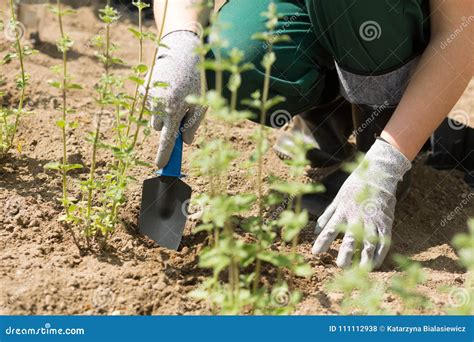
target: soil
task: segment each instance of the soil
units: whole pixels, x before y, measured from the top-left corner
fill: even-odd
[[[56,174],[43,171],[43,167],[47,162],[60,159],[61,153],[60,133],[54,123],[58,116],[58,92],[44,81],[55,77],[49,68],[61,62],[54,42],[58,36],[57,22],[51,14],[43,14],[41,40],[36,47],[41,52],[29,58],[26,67],[31,76],[27,105],[35,113],[22,120],[18,139],[22,147],[0,162],[0,314],[209,314],[208,303],[196,301],[188,295],[209,273],[197,267],[198,255],[207,242],[205,234],[192,234],[196,221],[188,221],[180,250],[176,252],[158,247],[138,233],[136,227],[140,201],[141,181],[152,175],[152,170],[144,167],[136,169],[134,174],[139,181],[131,186],[126,205],[121,212],[123,223],[110,240],[110,247],[106,252],[97,250],[81,253],[57,219],[62,211],[56,200],[62,184]],[[413,313],[442,314],[450,304],[449,296],[440,289],[445,286],[463,286],[465,271],[458,263],[451,241],[455,234],[466,231],[468,217],[474,217],[474,203],[472,193],[458,171],[437,171],[418,163],[414,168],[412,191],[397,209],[392,254],[400,253],[420,262],[427,274],[427,280],[418,289],[435,303],[431,308],[417,310]],[[69,135],[69,154],[74,161],[85,163],[89,160],[90,146],[83,138],[92,125],[97,108],[93,88],[102,72],[88,40],[102,29],[91,7],[79,7],[75,18],[68,18],[65,28],[75,42],[70,58],[70,72],[86,88],[71,95],[71,104],[77,111],[71,116],[79,122],[79,128]],[[337,314],[341,295],[324,290],[324,285],[341,271],[334,264],[338,239],[329,253],[315,258],[310,252],[314,236],[310,227],[303,232],[298,249],[316,272],[312,279],[295,279],[292,285],[304,291],[303,301],[297,307],[296,314]],[[229,193],[250,192],[253,186],[244,176],[239,164],[253,152],[249,136],[256,126],[249,121],[232,129],[232,140],[241,157],[231,170]],[[113,30],[111,38],[121,46],[120,56],[131,63],[137,59],[132,36],[127,30],[137,20],[127,14]],[[286,173],[285,165],[270,151],[265,158],[265,172],[284,177]],[[474,123],[474,81],[454,109],[469,112]],[[374,279],[387,282],[399,272],[389,256],[383,268],[371,274]],[[153,162],[158,136],[154,132],[152,137],[138,147],[142,159]],[[202,193],[208,188],[205,180],[190,176],[186,180],[195,193]],[[2,75],[10,85],[17,71],[17,64],[2,66]],[[394,311],[401,310],[399,299],[387,294],[384,303]],[[104,172],[111,158],[101,152],[98,172]],[[213,135],[225,134],[222,126],[212,122]],[[7,102],[15,103],[17,93],[10,86]],[[78,181],[86,177],[85,172],[75,172],[72,179]],[[188,170],[186,157],[196,146],[186,147],[184,170]],[[0,35],[0,51],[10,43]],[[127,74],[125,67],[113,69],[116,73]],[[267,270],[263,276],[270,281],[274,275]],[[112,113],[107,113],[105,122],[113,122]],[[154,23],[146,22],[151,29]]]

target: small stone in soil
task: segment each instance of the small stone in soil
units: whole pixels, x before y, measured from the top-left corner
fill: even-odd
[[[79,288],[80,286],[79,282],[76,280],[71,280],[67,285],[68,287]]]

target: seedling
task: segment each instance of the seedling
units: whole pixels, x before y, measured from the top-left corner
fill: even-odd
[[[17,21],[13,0],[10,0],[10,6],[11,18],[7,26],[10,37],[14,41],[12,45],[12,52],[6,54],[0,62],[0,65],[8,64],[14,60],[18,60],[20,72],[15,81],[17,90],[19,91],[19,99],[17,107],[4,108],[0,101],[0,157],[4,157],[15,145],[15,140],[20,123],[22,117],[30,113],[25,110],[25,106],[26,94],[29,78],[25,68],[25,58],[37,51],[30,49],[27,45],[23,46],[22,41],[23,30],[20,22]],[[0,100],[5,95],[0,91]],[[18,150],[22,149],[18,143]]]
[[[257,92],[246,103],[260,114],[261,127],[256,131],[255,138],[256,150],[248,164],[253,165],[257,171],[257,194],[240,194],[231,196],[227,194],[228,177],[231,164],[239,155],[228,138],[216,138],[210,141],[199,141],[201,148],[193,155],[193,165],[198,175],[209,177],[209,192],[196,199],[199,207],[203,208],[202,224],[197,227],[195,231],[206,231],[212,234],[212,243],[201,253],[199,267],[212,269],[213,275],[203,283],[199,290],[192,292],[193,296],[209,300],[214,313],[256,313],[279,314],[291,312],[302,296],[298,291],[292,291],[287,282],[281,277],[282,269],[288,269],[298,276],[309,276],[312,270],[304,262],[303,258],[295,253],[289,255],[269,249],[277,235],[275,231],[277,227],[276,221],[264,222],[263,218],[266,206],[270,199],[263,191],[263,172],[262,159],[268,145],[266,138],[267,130],[264,126],[266,114],[270,108],[284,100],[283,98],[269,98],[269,84],[272,66],[275,61],[272,44],[287,39],[284,35],[276,42],[273,33],[278,15],[273,3],[263,15],[268,19],[267,27],[268,31],[254,36],[267,44],[269,48],[263,59],[262,64],[265,70],[265,77],[262,92]],[[215,90],[201,93],[201,97],[189,97],[190,102],[209,107],[208,117],[224,124],[227,132],[235,124],[250,117],[250,112],[236,110],[238,101],[237,95],[241,82],[241,74],[254,66],[244,62],[244,54],[236,49],[232,49],[228,56],[223,56],[220,49],[228,44],[220,36],[220,26],[213,17],[213,26],[205,32],[212,35],[212,45],[206,44],[197,50],[202,57],[211,47],[216,58],[201,64],[201,75],[205,75],[202,68],[212,69],[216,75]],[[256,205],[259,215],[248,217],[241,226],[253,237],[253,242],[244,242],[235,233],[235,217],[249,214]],[[269,287],[261,287],[260,277],[263,264],[278,268],[280,276],[276,283]],[[221,96],[224,87],[229,88],[231,95],[229,102]],[[224,71],[230,76],[228,84],[223,83]],[[222,282],[221,274],[227,274],[228,282]]]
[[[62,196],[60,200],[64,208],[65,214],[60,220],[65,222],[66,227],[70,228],[69,224],[75,220],[70,210],[74,205],[75,199],[69,196],[68,191],[68,172],[75,169],[79,169],[83,167],[81,164],[69,164],[67,152],[67,130],[76,128],[78,123],[68,120],[68,114],[72,113],[73,109],[68,107],[68,91],[73,90],[82,89],[82,86],[71,81],[71,76],[68,72],[68,54],[74,43],[64,29],[63,21],[64,17],[76,13],[72,10],[68,9],[62,9],[60,0],[57,0],[56,6],[49,6],[50,11],[56,15],[58,20],[59,26],[60,36],[57,42],[58,51],[62,54],[62,64],[53,68],[53,70],[56,74],[60,75],[60,79],[49,81],[49,84],[56,89],[60,90],[62,101],[61,118],[56,121],[56,125],[60,128],[61,132],[62,146],[62,162],[55,162],[46,164],[44,168],[59,171],[62,178]],[[77,245],[79,244],[73,229],[68,229],[71,233]]]
[[[402,274],[393,277],[389,289],[391,291],[401,299],[403,306],[402,310],[406,314],[413,314],[417,309],[429,307],[431,304],[428,298],[418,291],[417,286],[425,282],[427,278],[420,264],[412,261],[405,257],[400,255],[395,255],[394,259],[398,264],[402,271]]]
[[[62,174],[63,194],[61,201],[65,210],[65,215],[59,219],[77,228],[85,239],[87,247],[90,247],[91,238],[100,239],[101,246],[105,248],[109,234],[113,233],[118,223],[119,209],[125,203],[127,186],[132,179],[129,174],[131,168],[138,165],[149,165],[137,159],[135,151],[140,133],[144,131],[146,137],[148,133],[146,116],[150,115],[145,103],[151,85],[150,79],[145,82],[142,78],[148,70],[153,71],[160,44],[156,35],[144,32],[140,19],[139,31],[132,30],[139,41],[138,48],[138,64],[132,68],[133,75],[127,78],[137,86],[132,97],[123,91],[125,79],[112,73],[112,66],[125,63],[116,54],[118,46],[111,41],[112,26],[119,20],[119,13],[108,4],[98,12],[104,26],[103,32],[92,39],[92,44],[97,50],[96,55],[104,68],[103,74],[95,88],[97,95],[98,112],[94,121],[94,129],[87,138],[91,145],[90,169],[88,178],[79,185],[83,196],[77,200],[68,196],[68,171],[83,166],[76,164],[67,164],[67,129],[75,128],[76,124],[67,120],[67,115],[73,111],[67,106],[68,92],[82,87],[72,82],[67,70],[67,53],[73,44],[68,35],[64,32],[63,23],[64,16],[72,14],[72,10],[62,10],[59,1],[52,9],[59,19],[60,33],[58,48],[63,56],[63,64],[53,69],[62,76],[59,81],[50,81],[51,85],[61,90],[62,98],[62,118],[56,123],[61,129],[63,145],[63,156],[62,163],[49,163],[46,168],[58,170]],[[97,175],[97,158],[99,148],[113,155],[115,161],[108,166],[108,172],[101,176]],[[153,61],[150,68],[143,64],[142,47],[144,38],[153,41],[156,45]],[[113,110],[116,119],[113,127],[104,127],[103,118],[109,110]],[[100,139],[101,133],[109,128],[113,129],[113,142]],[[140,16],[145,6],[144,2],[138,1],[133,4],[138,7]],[[140,96],[138,90],[139,85],[145,87],[145,96]]]
[[[449,288],[448,306],[447,311],[449,314],[460,315],[474,315],[474,218],[471,218],[468,222],[468,233],[461,233],[456,235],[453,240],[453,245],[457,248],[457,252],[459,257],[459,263],[467,269],[466,276],[463,287],[453,287]]]

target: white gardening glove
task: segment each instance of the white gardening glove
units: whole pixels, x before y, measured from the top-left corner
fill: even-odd
[[[157,168],[163,168],[168,162],[182,122],[183,141],[187,144],[191,144],[204,114],[205,109],[199,106],[191,105],[186,102],[187,95],[199,95],[201,90],[200,73],[197,67],[199,58],[195,50],[200,41],[199,37],[191,31],[175,31],[162,38],[161,42],[164,46],[160,47],[155,66],[151,78],[152,86],[158,82],[168,84],[168,87],[151,87],[147,101],[148,108],[153,114],[151,124],[156,130],[161,131],[160,140],[156,160]],[[144,94],[144,87],[141,87],[140,93]]]
[[[370,265],[376,268],[381,265],[388,252],[390,246],[391,232],[394,219],[397,185],[402,179],[405,174],[411,167],[411,163],[405,156],[389,143],[378,138],[364,158],[362,162],[347,179],[331,204],[319,218],[315,230],[318,235],[311,252],[315,254],[327,252],[331,244],[340,231],[340,226],[346,223],[349,227],[358,223],[362,223],[364,232],[363,247],[360,258],[361,265]],[[356,238],[349,228],[345,233],[336,262],[339,267],[347,267],[351,265],[356,246]],[[357,199],[368,192],[371,196],[362,201]]]

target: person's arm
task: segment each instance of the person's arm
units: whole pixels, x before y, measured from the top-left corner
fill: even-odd
[[[202,6],[197,6],[197,0],[154,0],[154,13],[157,26],[160,27],[166,2],[167,2],[167,11],[165,24],[162,36],[174,31],[181,30],[188,30],[200,34],[198,23],[204,27],[208,24],[211,10]]]
[[[470,0],[431,0],[431,37],[429,45],[425,51],[404,95],[394,114],[380,136],[394,146],[409,159],[413,160],[429,137],[433,133],[457,102],[474,74],[474,22],[465,22],[474,16],[474,3]],[[450,41],[444,49],[440,47],[451,36]]]

